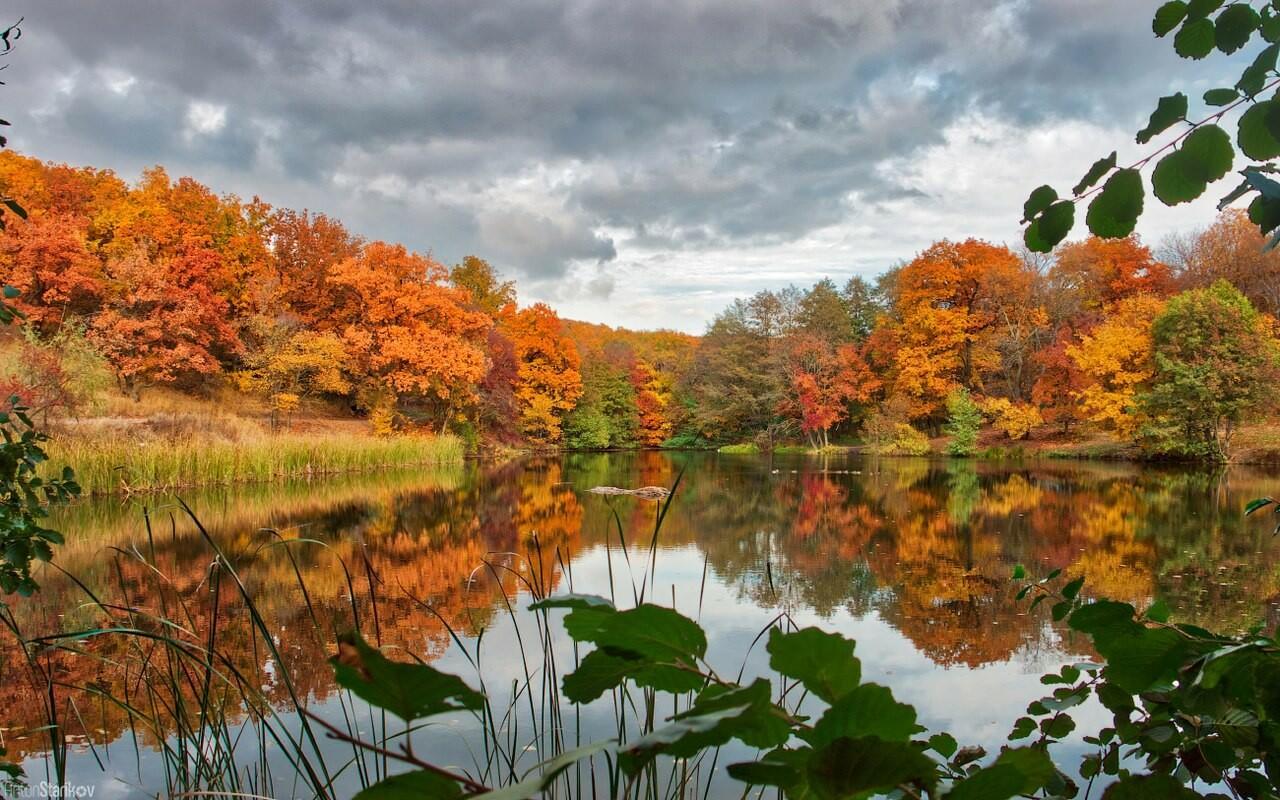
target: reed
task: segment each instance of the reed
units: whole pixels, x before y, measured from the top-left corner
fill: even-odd
[[[454,436],[401,436],[385,438],[347,434],[331,435],[302,435],[287,434],[234,441],[191,438],[132,441],[124,437],[104,438],[60,437],[48,447],[51,469],[71,465],[85,494],[168,491],[200,486],[273,481],[405,466],[462,462],[465,455],[464,443]]]

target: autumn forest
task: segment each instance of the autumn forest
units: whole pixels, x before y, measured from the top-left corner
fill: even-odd
[[[1156,252],[1136,237],[1068,243],[1050,258],[979,240],[938,242],[871,281],[859,277],[759,293],[723,309],[700,338],[671,331],[638,332],[563,319],[547,304],[519,305],[516,287],[478,255],[451,266],[393,243],[364,240],[331,217],[219,194],[191,178],[173,178],[157,166],[132,185],[110,171],[48,163],[8,152],[0,155],[0,186],[27,209],[27,219],[12,217],[0,243],[3,281],[21,292],[15,301],[29,321],[21,332],[7,334],[4,386],[46,416],[79,417],[108,384],[135,401],[158,386],[196,397],[231,391],[256,400],[277,426],[317,408],[358,416],[378,435],[400,430],[456,433],[473,446],[557,446],[570,448],[831,446],[852,443],[880,453],[975,452],[979,432],[984,443],[1101,441],[1145,454],[1229,457],[1234,433],[1270,412],[1261,388],[1276,367],[1275,316],[1280,310],[1280,256],[1261,252],[1260,235],[1241,212],[1227,211],[1203,232],[1163,241]],[[1192,346],[1207,336],[1223,344],[1208,352]]]

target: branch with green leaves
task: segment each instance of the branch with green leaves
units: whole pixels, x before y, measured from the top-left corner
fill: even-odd
[[[1280,85],[1280,2],[1235,2],[1224,5],[1224,0],[1171,0],[1158,7],[1152,23],[1156,37],[1172,36],[1173,46],[1181,57],[1200,61],[1216,51],[1230,56],[1258,40],[1263,46],[1233,86],[1210,89],[1202,97],[1205,106],[1218,109],[1192,121],[1188,97],[1180,92],[1160,99],[1147,124],[1135,137],[1142,146],[1171,131],[1171,137],[1156,149],[1129,165],[1119,166],[1116,151],[1094,163],[1066,197],[1047,184],[1034,190],[1023,206],[1024,242],[1034,252],[1049,252],[1070,234],[1076,222],[1076,206],[1088,202],[1085,220],[1089,233],[1104,238],[1122,238],[1131,234],[1144,211],[1147,185],[1142,172],[1150,165],[1150,191],[1163,205],[1172,206],[1196,200],[1233,170],[1240,155],[1251,163],[1237,170],[1242,181],[1219,201],[1219,209],[1250,196],[1249,217],[1269,238],[1268,250],[1280,243],[1280,184],[1274,177],[1280,152],[1280,95],[1273,93]],[[1233,137],[1224,126],[1226,118],[1240,111]]]

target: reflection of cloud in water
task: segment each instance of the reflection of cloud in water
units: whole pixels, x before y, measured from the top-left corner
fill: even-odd
[[[1216,475],[1115,464],[939,462],[920,459],[828,460],[721,458],[709,453],[580,454],[429,472],[385,473],[329,482],[215,491],[191,499],[217,540],[227,549],[271,628],[292,681],[329,719],[341,719],[327,663],[334,633],[359,615],[367,635],[379,630],[383,642],[429,658],[475,683],[472,668],[445,626],[455,629],[470,653],[483,629],[482,665],[493,701],[501,708],[526,677],[523,643],[535,686],[544,681],[535,620],[520,615],[519,639],[502,597],[523,608],[526,585],[615,596],[625,607],[642,584],[648,598],[698,618],[709,634],[711,662],[724,674],[764,674],[768,655],[754,637],[778,612],[855,637],[866,678],[892,686],[901,699],[918,706],[923,724],[952,731],[962,742],[996,745],[1028,702],[1043,694],[1038,675],[1085,654],[1085,648],[1013,597],[1008,578],[1013,563],[1025,563],[1034,575],[1056,568],[1089,574],[1088,591],[1143,603],[1160,594],[1180,613],[1215,626],[1235,627],[1276,611],[1280,546],[1263,527],[1244,524],[1240,510],[1250,497],[1280,492],[1280,480],[1257,470]],[[147,608],[180,596],[195,600],[208,585],[209,549],[189,525],[157,517],[155,541],[145,541],[136,504],[84,503],[57,522],[73,534],[59,562],[110,597],[121,593],[108,544],[153,552],[165,582],[133,559],[120,561],[131,604]],[[46,591],[18,610],[30,632],[101,624],[103,615],[85,607],[57,617],[82,601],[74,586],[46,575]],[[670,485],[683,467],[683,482],[658,539],[660,550],[652,579],[647,559],[657,505],[650,501],[585,495],[590,486]],[[469,718],[436,720],[418,736],[440,758],[467,765],[479,741]],[[244,649],[230,655],[278,703],[286,699],[277,665]],[[316,616],[309,614],[283,547],[264,548],[263,526],[323,543],[292,546]],[[7,681],[0,689],[9,725],[30,728],[40,724],[20,682]],[[253,635],[229,590],[223,598],[221,641],[243,648]],[[119,681],[92,658],[61,655],[69,682]],[[121,738],[127,720],[83,703],[94,741]],[[582,739],[613,734],[615,719],[608,702],[581,711]],[[79,752],[70,759],[73,777],[111,787],[90,756]],[[573,645],[559,628],[551,650],[559,677],[573,668]],[[148,745],[139,756],[144,782],[164,788],[155,751]],[[129,743],[118,741],[130,757],[111,766],[124,780],[138,781]],[[1085,706],[1079,715],[1082,733],[1101,720],[1098,709]],[[34,737],[9,743],[11,751],[32,753],[43,745]],[[350,751],[325,741],[323,751],[343,761]],[[206,608],[191,623],[197,630],[211,622]],[[101,654],[120,653],[119,644],[104,638]],[[38,760],[30,760],[31,775],[44,771]]]

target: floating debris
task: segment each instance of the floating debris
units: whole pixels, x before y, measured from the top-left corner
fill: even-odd
[[[667,498],[670,493],[667,488],[656,486],[649,486],[632,489],[625,489],[607,486],[598,486],[587,490],[588,493],[610,496],[621,496],[628,495],[650,500],[661,500]]]

